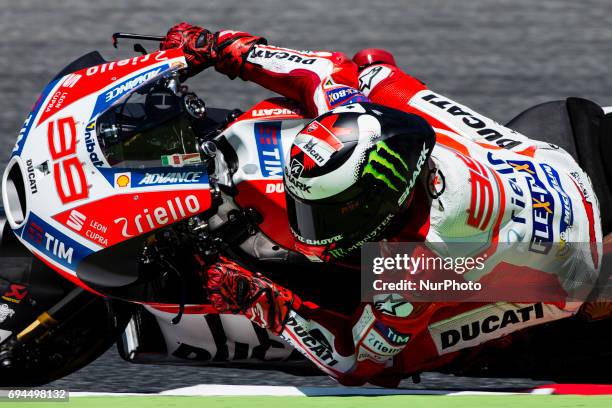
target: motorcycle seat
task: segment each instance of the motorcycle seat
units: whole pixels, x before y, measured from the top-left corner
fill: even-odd
[[[608,210],[612,204],[612,113],[606,114],[598,104],[586,99],[571,97],[565,100],[553,101],[540,104],[525,110],[509,122],[506,126],[521,133],[530,138],[554,144],[562,148],[572,155],[577,162],[588,175],[592,183],[600,204],[602,228],[604,236],[612,231],[612,212]]]

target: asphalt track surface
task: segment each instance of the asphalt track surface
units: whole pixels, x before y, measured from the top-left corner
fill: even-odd
[[[230,1],[226,0],[137,1],[117,0],[94,1],[72,0],[0,0],[0,153],[0,168],[4,168],[23,120],[44,86],[64,65],[85,52],[97,49],[108,59],[118,59],[132,54],[127,46],[118,52],[111,47],[110,35],[116,31],[162,34],[173,24],[183,20],[205,25],[212,30],[224,28],[248,31],[266,37],[271,44],[301,49],[339,50],[351,55],[363,47],[382,47],[393,52],[400,66],[428,84],[433,89],[503,123],[527,107],[546,101],[573,96],[587,97],[603,104],[612,104],[612,4],[607,0],[494,0],[378,0],[287,0]],[[301,378],[278,373],[198,368],[132,366],[120,360],[114,348],[90,366],[52,385],[73,390],[131,392],[153,392],[201,383],[292,385],[300,386],[333,385],[332,381],[324,377]],[[211,70],[190,81],[192,86],[211,106],[245,108],[272,93],[253,84],[230,80]],[[468,379],[426,374],[418,386],[404,381],[403,386],[425,388],[446,388],[527,387],[538,383],[525,380]]]

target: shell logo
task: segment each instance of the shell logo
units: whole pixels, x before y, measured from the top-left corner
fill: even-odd
[[[115,186],[121,188],[129,187],[130,185],[130,173],[119,173],[115,175]]]

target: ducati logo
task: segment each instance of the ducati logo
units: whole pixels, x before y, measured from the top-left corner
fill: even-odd
[[[298,160],[294,159],[291,162],[290,167],[290,171],[291,175],[295,178],[300,178],[304,168],[304,166]]]

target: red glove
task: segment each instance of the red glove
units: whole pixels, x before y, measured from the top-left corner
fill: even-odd
[[[229,312],[235,314],[243,314],[260,327],[267,328],[276,334],[280,334],[285,324],[289,311],[300,306],[301,300],[289,290],[274,283],[260,274],[253,274],[235,263],[223,260],[208,269],[207,278],[208,299],[219,312]]]
[[[251,48],[258,43],[266,43],[265,39],[244,32],[224,31],[213,33],[201,27],[195,26],[183,22],[176,25],[169,30],[165,38],[160,44],[160,49],[182,48],[189,67],[189,76],[192,76],[213,65],[218,71],[228,75],[233,79],[241,74],[241,70]]]
[[[165,38],[160,44],[160,49],[164,50],[178,48],[182,48],[189,67],[189,75],[192,76],[211,66],[215,63],[217,56],[215,48],[215,42],[214,35],[207,30],[197,26],[193,26],[185,22],[181,22],[170,29]]]

